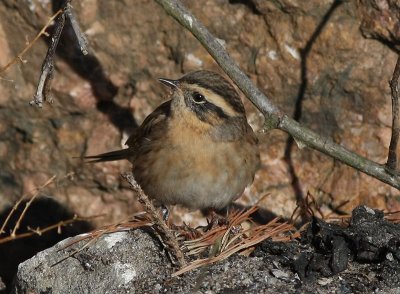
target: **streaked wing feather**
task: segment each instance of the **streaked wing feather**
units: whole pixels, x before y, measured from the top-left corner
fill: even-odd
[[[167,101],[162,104],[157,108],[146,118],[142,124],[128,139],[125,144],[130,147],[126,149],[113,151],[92,156],[87,156],[83,158],[90,159],[86,162],[91,163],[128,159],[131,160],[137,153],[146,148],[147,141],[151,141],[152,137],[157,136],[158,131],[164,131],[163,127],[159,128],[162,123],[166,126],[166,122],[168,115],[169,117],[171,101]]]
[[[158,107],[148,116],[146,118],[141,125],[128,139],[125,144],[134,149],[140,148],[140,145],[144,143],[144,140],[151,140],[151,134],[154,129],[154,127],[162,124],[166,125],[166,121],[170,113],[171,104],[171,100],[170,100],[163,103]]]

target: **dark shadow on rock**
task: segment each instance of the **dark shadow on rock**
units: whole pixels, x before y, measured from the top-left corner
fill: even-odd
[[[229,0],[229,3],[232,4],[242,4],[249,8],[252,13],[254,14],[261,15],[260,10],[259,12],[256,6],[253,2],[252,0]]]
[[[278,215],[271,211],[266,209],[260,208],[256,211],[256,212],[250,215],[251,219],[260,224],[266,224],[278,217]],[[282,220],[286,221],[285,219]]]
[[[97,109],[108,116],[111,123],[121,131],[130,130],[138,126],[133,116],[129,107],[124,107],[117,104],[113,99],[118,94],[118,89],[106,75],[100,62],[95,55],[89,52],[88,56],[83,54],[81,51],[75,34],[68,18],[67,18],[56,53],[60,57],[68,63],[75,72],[90,83],[93,93],[97,100]],[[52,0],[53,12],[56,12],[60,8],[64,1],[60,1]]]
[[[250,218],[254,221],[261,225],[266,224],[279,216],[277,215],[271,211],[260,207],[256,212],[250,215]],[[231,203],[230,205],[222,209],[216,211],[216,213],[224,217],[227,216],[229,210],[230,211],[235,210],[240,211],[244,211],[250,209],[250,206],[246,206],[236,203]],[[210,210],[202,210],[202,213],[206,216],[210,214]]]
[[[300,50],[301,64],[301,82],[297,96],[294,110],[293,117],[296,121],[300,121],[302,117],[302,108],[306,90],[308,86],[307,69],[307,60],[310,53],[313,45],[318,37],[321,33],[336,9],[343,3],[343,0],[335,0],[329,9],[326,13],[306,44],[304,48]],[[288,166],[289,173],[291,178],[291,184],[295,193],[297,202],[301,206],[299,207],[304,207],[304,202],[305,198],[301,186],[300,182],[293,164],[292,151],[294,143],[294,139],[290,136],[287,141],[284,154],[284,158]],[[302,215],[302,221],[305,222],[309,220],[307,215],[304,213]],[[304,212],[306,211],[303,208],[302,210]]]
[[[92,227],[87,221],[77,221],[68,226],[62,227],[59,234],[56,228],[45,233],[15,240],[0,244],[0,276],[4,283],[9,288],[16,273],[19,264],[35,255],[37,253],[54,245],[65,238],[90,231]],[[42,229],[60,222],[61,221],[69,220],[73,218],[75,214],[51,198],[37,198],[30,206],[20,224],[20,229],[16,231],[18,235],[25,233],[38,228]],[[0,236],[2,237],[9,234],[13,229],[27,202],[23,201],[12,215],[5,229],[6,234]],[[12,207],[6,207],[0,214],[0,227],[1,227],[12,209]]]

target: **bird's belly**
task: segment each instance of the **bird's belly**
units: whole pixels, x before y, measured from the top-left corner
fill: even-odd
[[[187,207],[196,209],[211,208],[221,208],[227,205],[242,194],[246,186],[252,182],[258,162],[258,153],[253,146],[241,146],[232,141],[210,144],[192,144],[189,148],[185,147],[185,153],[181,147],[159,149],[157,154],[148,154],[147,158],[152,158],[152,161],[141,157],[144,162],[136,165],[146,168],[138,169],[134,167],[134,176],[147,194],[161,204],[181,204]]]

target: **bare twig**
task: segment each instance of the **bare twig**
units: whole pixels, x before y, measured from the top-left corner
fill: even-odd
[[[23,56],[42,35],[47,35],[46,30],[55,19],[55,27],[46,56],[43,62],[40,76],[34,98],[30,103],[32,105],[37,105],[38,107],[42,107],[44,101],[52,102],[50,97],[51,83],[53,77],[55,52],[61,36],[65,23],[66,16],[69,18],[70,22],[78,41],[81,50],[84,55],[88,54],[88,50],[87,46],[88,42],[85,36],[80,28],[71,4],[70,5],[71,0],[64,0],[62,7],[53,15],[42,29],[30,43],[12,60],[2,68],[0,70],[0,75],[8,69],[19,60],[19,61],[23,61]]]
[[[42,35],[46,35],[46,30],[51,24],[54,20],[56,18],[64,11],[60,9],[52,16],[41,30],[35,37],[32,41],[30,41],[26,47],[13,59],[2,68],[0,70],[0,74],[4,73],[7,70],[14,64],[18,62],[19,61],[23,61],[23,57],[26,52],[31,48]]]
[[[154,226],[165,236],[165,243],[170,246],[180,266],[182,267],[186,265],[186,261],[183,252],[182,252],[178,243],[172,232],[163,220],[158,212],[137,182],[135,180],[132,174],[124,174],[123,177],[130,185],[132,189],[138,193],[138,200],[145,206],[145,210],[151,215],[154,222]]]
[[[51,82],[53,78],[54,64],[54,58],[56,49],[65,23],[65,13],[61,13],[57,18],[54,32],[51,38],[51,41],[44,61],[42,65],[41,72],[36,92],[33,100],[29,103],[32,105],[37,105],[38,107],[42,107],[44,101],[52,102],[50,96]]]
[[[399,108],[398,85],[400,74],[400,56],[399,54],[393,74],[392,78],[389,83],[391,88],[392,108],[392,132],[391,139],[389,147],[388,158],[386,165],[392,172],[397,172],[397,148],[399,137],[400,127]]]
[[[104,226],[100,228],[73,238],[72,242],[67,243],[64,247],[59,250],[65,249],[75,244],[88,239],[92,240],[93,239],[97,239],[105,234],[109,234],[117,232],[121,232],[131,230],[138,228],[146,227],[150,227],[154,225],[149,216],[147,212],[139,212],[134,215],[128,219],[114,224]]]
[[[348,165],[394,187],[400,189],[400,176],[387,172],[385,166],[372,161],[353,152],[333,142],[333,140],[322,136],[303,126],[276,107],[251,81],[241,70],[232,58],[230,57],[221,44],[193,14],[187,10],[179,0],[154,0],[158,3],[173,17],[183,26],[193,34],[227,74],[236,84],[242,91],[263,114],[266,119],[265,125],[266,129],[278,128],[288,133],[294,137],[297,142],[319,151]]]
[[[147,214],[147,213],[140,212],[135,215],[130,219],[118,223],[105,226],[95,230],[88,233],[83,234],[73,238],[71,242],[69,242],[62,248],[57,251],[63,250],[73,245],[85,240],[88,240],[84,245],[78,248],[66,256],[59,260],[55,263],[51,265],[52,267],[77,254],[104,235],[119,232],[145,227],[152,227],[153,224]]]
[[[67,220],[61,221],[55,224],[42,228],[37,228],[33,229],[28,227],[29,231],[28,232],[12,235],[2,238],[0,238],[0,244],[1,244],[19,239],[30,237],[34,235],[38,235],[40,236],[45,233],[52,230],[57,229],[58,233],[60,233],[62,227],[65,227],[73,223],[80,221],[85,221],[100,217],[103,215],[99,215],[88,217],[79,217],[75,215],[73,218]]]
[[[80,28],[79,24],[77,20],[74,12],[72,7],[70,3],[70,1],[68,1],[66,5],[65,12],[71,23],[71,25],[77,38],[80,49],[83,54],[86,55],[88,54],[88,47],[87,49],[88,41],[87,39]]]
[[[0,229],[0,237],[3,233],[7,233],[5,231],[5,228],[9,221],[11,217],[16,211],[23,200],[24,200],[24,196],[23,196],[16,202],[8,214]]]
[[[70,19],[71,25],[76,36],[81,50],[84,55],[88,54],[87,43],[88,43],[86,38],[82,32],[76,19],[75,14],[71,5],[71,0],[64,0],[63,7],[62,9],[63,13],[58,16],[55,22],[55,27],[54,32],[51,38],[50,44],[45,58],[42,65],[41,72],[36,92],[33,100],[29,103],[32,105],[37,105],[38,107],[42,107],[45,100],[52,102],[50,95],[51,86],[51,82],[53,78],[54,64],[54,60],[56,49],[60,39],[65,23],[66,16]]]
[[[27,211],[32,203],[43,189],[53,183],[56,177],[55,175],[54,175],[45,182],[45,183],[38,187],[35,187],[34,190],[29,192],[29,193],[22,196],[20,198],[14,205],[8,214],[0,229],[0,236],[5,233],[5,228],[13,215],[17,210],[22,201],[30,195],[32,195],[29,201],[27,202],[26,202],[25,206],[16,223],[13,229],[10,234],[10,238],[15,239],[19,238],[19,235],[17,233],[18,228],[19,230],[20,224]],[[67,178],[73,174],[74,173],[69,173],[64,176],[61,179]],[[2,240],[5,238],[0,238]]]
[[[37,187],[37,191],[30,199],[25,205],[25,206],[16,223],[12,232],[10,236],[14,238],[15,238],[16,234],[16,232],[19,228],[20,227],[20,223],[25,215],[31,204],[36,198],[41,190],[53,182],[56,177],[55,175],[54,175],[41,186],[38,189]]]

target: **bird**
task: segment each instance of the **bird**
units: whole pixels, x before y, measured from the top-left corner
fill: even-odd
[[[260,157],[257,137],[247,120],[244,106],[238,93],[229,81],[218,73],[207,70],[199,70],[188,73],[177,80],[162,78],[158,80],[170,89],[170,99],[157,107],[132,134],[125,143],[129,148],[85,157],[92,162],[100,162],[127,159],[132,163],[132,172],[135,179],[149,198],[157,205],[163,206],[179,204],[193,210],[222,210],[242,195],[245,188],[251,184],[260,165]]]

